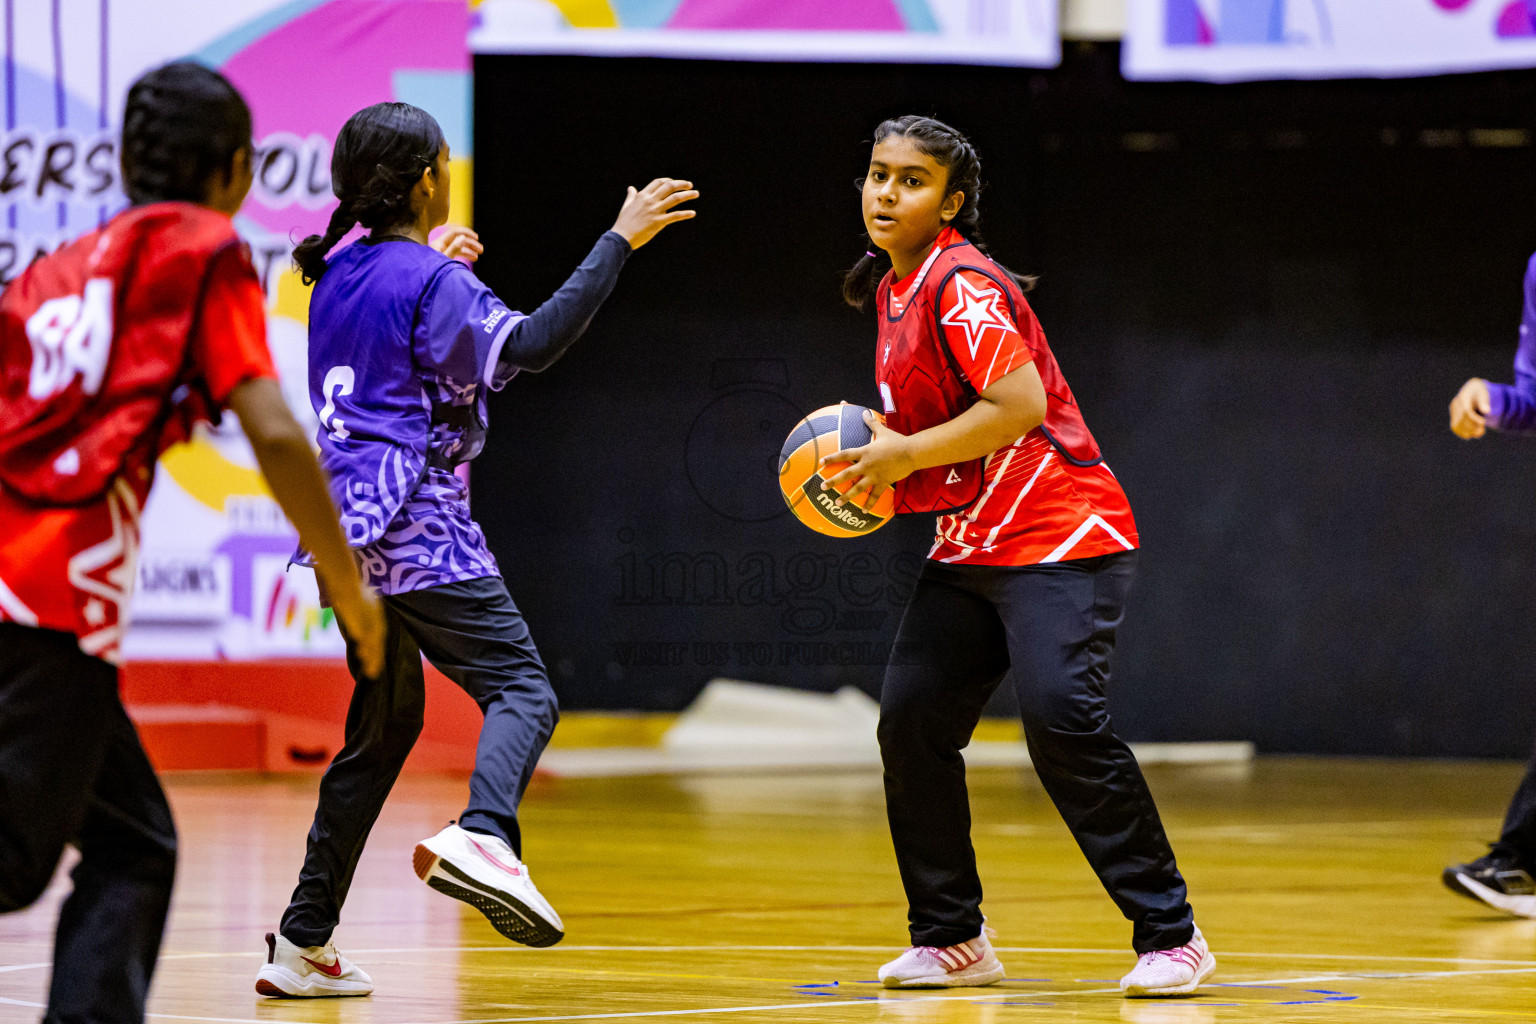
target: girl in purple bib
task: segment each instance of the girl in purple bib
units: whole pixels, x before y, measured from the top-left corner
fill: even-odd
[[[276,996],[366,995],[373,990],[370,977],[335,951],[330,939],[368,834],[421,729],[424,704],[423,656],[476,700],[485,716],[466,808],[455,824],[416,845],[413,868],[427,885],[474,906],[508,939],[534,946],[553,945],[565,935],[560,917],[532,884],[522,860],[517,807],[559,716],[547,673],[469,508],[467,487],[454,470],[480,453],[487,428],[487,394],[502,388],[521,370],[545,370],[580,336],[610,291],[627,256],[667,225],[695,216],[677,206],[699,196],[689,182],[663,178],[629,193],[616,222],[556,294],[529,316],[509,309],[468,267],[482,251],[474,232],[455,227],[431,245],[427,236],[449,218],[449,149],[432,116],[408,104],[386,102],[355,113],[338,134],[332,161],[333,190],[341,202],[324,233],[299,244],[294,259],[314,289],[310,306],[309,395],[321,423],[317,438],[346,536],[369,582],[384,599],[387,627],[385,668],[373,679],[351,663],[355,684],[343,747],[326,772],[300,878],[257,980],[258,993]],[[326,256],[357,223],[370,230],[366,238]]]
[[[1536,919],[1536,753],[1532,754],[1526,772],[1508,806],[1499,838],[1490,844],[1488,853],[1470,862],[1448,866],[1441,875],[1444,883],[1450,890],[1516,916]],[[1490,430],[1513,434],[1536,435],[1536,254],[1528,260],[1523,285],[1523,307],[1513,368],[1514,384],[1494,383],[1474,376],[1463,385],[1449,406],[1451,431],[1465,440],[1481,438]]]

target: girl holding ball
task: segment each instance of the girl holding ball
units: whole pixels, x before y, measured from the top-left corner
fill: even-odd
[[[878,326],[876,370],[885,416],[869,416],[873,440],[822,460],[850,464],[826,483],[863,507],[894,486],[898,512],[939,512],[937,535],[902,618],[883,684],[879,730],[890,829],[909,906],[911,948],[879,970],[887,988],[989,985],[1005,977],[984,925],[962,754],[990,696],[1006,672],[1016,689],[1029,750],[1040,780],[1108,893],[1132,926],[1136,964],[1120,983],[1126,996],[1171,996],[1193,992],[1215,969],[1147,784],[1129,748],[1112,730],[1106,699],[1111,654],[1136,565],[1138,535],[1126,495],[1108,468],[1023,294],[1029,284],[987,257],[979,233],[980,163],[963,134],[934,119],[906,115],[880,124],[862,191],[862,212],[871,245],[844,280],[844,298],[859,309],[874,302]]]

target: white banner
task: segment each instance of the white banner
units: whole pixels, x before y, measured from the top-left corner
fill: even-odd
[[[1123,57],[1126,77],[1134,79],[1190,79],[1216,81],[1298,78],[1398,77],[1536,66],[1536,0],[1129,0]]]
[[[471,48],[478,53],[523,53],[792,61],[883,61],[986,64],[1051,67],[1060,61],[1056,0],[529,0],[484,0],[476,10],[477,25],[471,34]]]

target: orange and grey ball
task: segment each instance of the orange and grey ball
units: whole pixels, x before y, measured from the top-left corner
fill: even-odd
[[[863,418],[866,408],[858,405],[842,404],[817,409],[792,429],[781,450],[779,469],[779,483],[784,499],[798,519],[813,530],[834,537],[855,537],[873,532],[891,519],[895,506],[894,488],[888,488],[868,510],[850,502],[838,507],[833,493],[822,489],[822,484],[846,467],[848,463],[837,463],[818,468],[819,459],[837,452],[866,445],[872,438],[872,431]]]

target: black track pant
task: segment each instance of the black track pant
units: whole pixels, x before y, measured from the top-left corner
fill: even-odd
[[[1525,773],[1508,808],[1499,841],[1497,845],[1518,858],[1529,870],[1536,871],[1536,752],[1533,752]]]
[[[64,904],[57,925],[47,1024],[141,1024],[168,911],[176,863],[176,835],[166,798],[119,699],[117,669],[102,660],[83,654],[70,634],[0,622],[0,913],[22,909],[36,901],[46,888],[68,843],[77,847],[82,857],[72,873],[73,891]]]
[[[982,929],[982,891],[970,838],[970,814],[962,754],[991,694],[1006,671],[1016,687],[1028,748],[1039,779],[1113,901],[1134,925],[1133,946],[1138,953],[1180,946],[1193,936],[1193,918],[1183,881],[1146,782],[1128,747],[1112,730],[1105,695],[1114,640],[1135,569],[1135,552],[1029,567],[950,566],[926,561],[902,620],[884,681],[879,728],[889,822],[908,903],[912,944],[945,947],[976,937]]]
[[[461,827],[501,837],[521,856],[517,808],[558,719],[556,699],[526,625],[500,577],[493,576],[383,597],[387,622],[386,664],[379,679],[368,679],[351,660],[355,687],[346,722],[344,746],[322,777],[319,801],[298,883],[280,925],[281,934],[299,946],[324,945],[335,928],[367,837],[423,726],[425,699],[422,655],[477,702],[485,717],[470,783],[470,802],[458,820]]]

